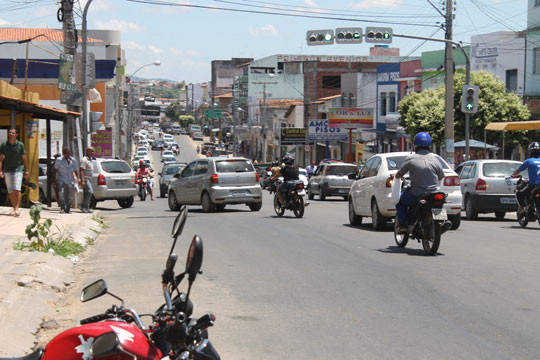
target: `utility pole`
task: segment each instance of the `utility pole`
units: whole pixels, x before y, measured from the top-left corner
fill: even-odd
[[[61,11],[63,15],[63,19],[62,23],[64,42],[64,53],[74,57],[76,51],[77,41],[75,24],[73,16],[73,0],[61,0]],[[82,154],[78,154],[77,147],[73,145],[73,141],[77,135],[75,129],[74,123],[69,121],[63,125],[64,134],[63,138],[64,142],[64,147],[69,147],[72,151],[75,158],[80,158]],[[79,112],[79,107],[68,104],[66,107],[68,111]]]
[[[453,44],[449,41],[452,41],[453,7],[452,0],[446,0],[446,14],[445,39],[447,40],[445,48],[445,128],[445,159],[453,168],[454,164],[454,107],[453,78],[454,65],[453,58]]]
[[[266,139],[267,141],[266,131],[267,119],[266,96],[266,85],[269,84],[276,84],[279,82],[266,82],[263,81],[259,82],[252,82],[252,84],[258,84],[258,85],[262,84],[263,86],[263,105],[262,124],[261,131],[263,136],[262,147],[262,162],[264,163],[268,160],[266,159],[267,151],[267,146]]]

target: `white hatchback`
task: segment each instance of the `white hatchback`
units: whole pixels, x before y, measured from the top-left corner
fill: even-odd
[[[351,187],[349,195],[349,217],[350,223],[356,225],[361,223],[363,217],[372,217],[373,228],[377,230],[383,229],[387,221],[394,218],[396,214],[396,208],[391,198],[391,187],[394,174],[398,171],[410,152],[393,152],[374,155],[369,159]],[[457,229],[461,221],[461,203],[462,195],[458,176],[440,156],[436,155],[442,166],[445,176],[439,185],[439,190],[448,194],[444,207],[452,224],[452,229]]]

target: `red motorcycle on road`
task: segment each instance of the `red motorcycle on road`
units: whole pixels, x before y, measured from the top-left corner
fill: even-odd
[[[120,301],[120,305],[114,305],[103,313],[81,320],[81,326],[66,330],[51,340],[44,349],[40,348],[30,354],[20,358],[20,360],[82,360],[105,359],[127,360],[131,359],[156,360],[167,357],[172,360],[194,359],[199,360],[220,360],[219,355],[208,339],[207,329],[214,324],[215,318],[213,314],[207,314],[197,319],[192,318],[193,305],[189,298],[191,287],[202,266],[203,254],[202,239],[195,234],[190,246],[184,271],[176,276],[173,270],[178,257],[173,251],[178,237],[182,232],[187,216],[187,209],[184,205],[175,221],[171,235],[174,239],[162,276],[162,284],[165,301],[153,314],[140,315],[133,309],[125,307],[122,299],[108,291],[105,281],[101,279],[83,288],[80,301],[85,302],[107,294]],[[187,276],[188,288],[186,293],[179,291],[178,286]],[[152,317],[152,324],[146,327],[141,320],[142,315]],[[18,358],[0,359],[1,360],[14,360]]]

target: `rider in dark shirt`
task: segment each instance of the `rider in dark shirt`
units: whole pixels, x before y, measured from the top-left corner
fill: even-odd
[[[284,182],[279,186],[277,194],[279,200],[282,207],[286,206],[283,194],[290,190],[294,185],[296,180],[299,180],[299,171],[297,166],[294,166],[294,157],[287,155],[286,154],[282,160],[283,165],[280,169],[280,171],[272,176],[271,181],[273,181],[283,175]]]

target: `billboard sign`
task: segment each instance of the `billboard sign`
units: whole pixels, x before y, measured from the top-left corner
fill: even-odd
[[[281,128],[280,135],[280,146],[293,145],[305,145],[306,141],[306,128]]]
[[[374,108],[331,108],[328,113],[329,119],[329,124],[331,128],[355,129],[362,128],[373,128],[373,124]]]
[[[310,142],[321,141],[345,141],[349,138],[347,133],[344,129],[338,128],[330,128],[328,119],[321,119],[319,120],[310,120],[308,124],[308,138]]]

